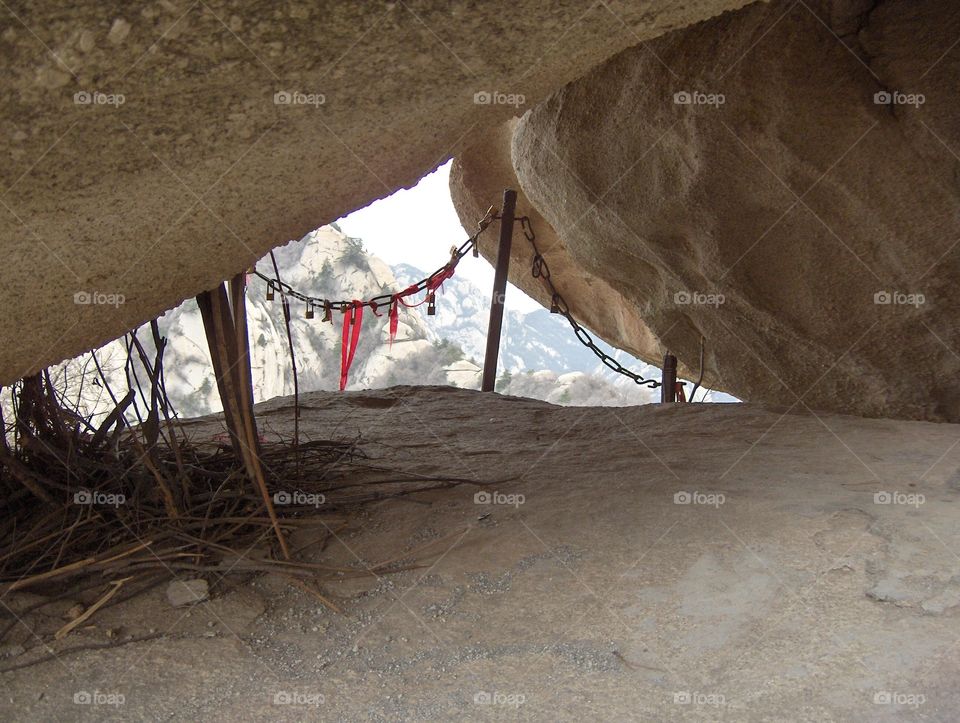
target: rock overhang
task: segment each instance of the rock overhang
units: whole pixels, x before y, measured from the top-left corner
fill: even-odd
[[[321,10],[305,2],[279,7],[260,2],[178,3],[171,1],[107,8],[97,4],[14,3],[5,7],[0,49],[8,64],[2,88],[3,195],[0,199],[0,246],[7,254],[0,275],[4,311],[0,319],[0,383],[6,383],[110,340],[248,266],[268,250],[412,183],[459,151],[468,135],[478,128],[493,128],[623,48],[746,3],[742,0],[701,0],[678,7],[668,2],[557,3],[327,3]]]

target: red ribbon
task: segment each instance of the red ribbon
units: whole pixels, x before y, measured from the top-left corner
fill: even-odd
[[[354,358],[359,340],[362,322],[364,303],[355,299],[344,316],[344,320],[341,353],[340,391],[344,390],[347,385],[349,370]]]
[[[395,296],[391,304],[389,315],[389,343],[391,349],[392,345],[398,331],[399,313],[399,305],[400,301],[399,296]]]
[[[445,281],[453,276],[455,268],[452,264],[448,264],[441,273],[440,273],[428,280],[427,287],[429,291],[434,291],[440,287]]]
[[[354,358],[358,344],[364,307],[370,302],[354,300],[348,308],[344,316],[344,323],[342,336],[340,390],[343,391],[347,385],[349,370]],[[400,303],[409,308],[414,308],[425,303],[426,299],[414,304],[408,304],[403,298],[417,293],[417,286],[413,285],[393,295],[389,311],[389,342],[391,347],[398,331]],[[452,263],[427,281],[426,289],[428,293],[436,291],[445,281],[454,275],[455,265]],[[374,314],[379,317],[376,306],[371,306]]]
[[[409,296],[417,292],[417,288],[415,285],[408,287],[403,291],[396,294],[394,298],[408,308],[415,308],[425,302],[422,301],[414,304],[409,304],[403,300],[404,297]]]

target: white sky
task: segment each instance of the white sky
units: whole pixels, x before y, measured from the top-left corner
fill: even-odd
[[[461,244],[469,236],[460,223],[451,199],[448,184],[450,166],[449,162],[423,178],[414,188],[400,190],[388,197],[377,201],[338,220],[338,224],[345,234],[362,239],[366,248],[389,264],[408,263],[430,273],[447,262],[451,246]],[[470,280],[488,293],[493,289],[493,267],[482,257],[474,259],[469,253],[457,267],[457,275]],[[540,308],[538,304],[511,284],[506,294],[506,308],[524,312]],[[514,243],[524,239],[517,228]]]

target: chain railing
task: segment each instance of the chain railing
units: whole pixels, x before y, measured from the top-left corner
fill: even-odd
[[[538,249],[536,243],[536,238],[529,217],[523,216],[519,218],[524,235],[532,246],[534,254],[532,269],[532,276],[543,280],[546,284],[551,295],[551,312],[560,314],[568,321],[579,341],[596,355],[606,367],[617,373],[632,379],[636,384],[654,389],[660,387],[662,382],[652,379],[647,379],[623,366],[614,358],[598,347],[589,332],[574,319],[565,300],[556,288],[551,278],[550,270],[545,259]]]
[[[370,308],[376,313],[379,308],[388,306],[399,297],[411,296],[428,289],[433,290],[442,281],[452,275],[453,271],[464,256],[472,250],[476,257],[478,239],[495,218],[495,207],[490,207],[483,219],[478,222],[478,230],[458,247],[451,248],[451,260],[446,264],[425,278],[397,293],[385,293],[359,303]],[[251,272],[267,283],[267,298],[272,299],[276,291],[285,297],[297,299],[306,305],[308,317],[312,317],[314,308],[324,309],[325,313],[325,320],[329,321],[330,312],[335,309],[344,312],[358,304],[355,300],[333,300],[312,296],[296,290],[289,284],[277,278],[272,278],[255,269]]]
[[[312,318],[314,307],[325,310],[324,321],[331,321],[331,311],[335,309],[345,313],[358,305],[368,306],[376,313],[379,308],[393,304],[398,298],[414,295],[425,290],[432,291],[444,280],[450,277],[461,259],[472,251],[474,256],[478,256],[478,239],[493,221],[501,217],[492,205],[477,225],[478,230],[458,247],[451,248],[451,258],[449,262],[425,278],[397,293],[386,293],[361,302],[354,300],[330,300],[300,292],[278,278],[271,278],[255,269],[251,272],[267,283],[267,298],[272,299],[276,291],[287,298],[294,298],[306,304],[308,318]],[[536,245],[536,237],[529,216],[518,217],[523,232],[533,250],[532,276],[543,281],[547,285],[551,298],[551,312],[560,314],[567,320],[579,341],[594,353],[607,368],[630,379],[639,385],[653,389],[663,386],[661,381],[645,378],[620,364],[615,358],[600,349],[589,332],[577,322],[571,313],[567,303],[552,281],[549,266]]]

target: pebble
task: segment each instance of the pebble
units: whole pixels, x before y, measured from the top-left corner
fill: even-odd
[[[67,73],[52,67],[47,66],[40,69],[37,74],[37,83],[41,86],[48,89],[53,90],[61,88],[67,85],[71,81],[71,76]]]
[[[116,46],[124,42],[128,35],[131,29],[131,24],[122,18],[118,18],[114,20],[107,37],[109,43]]]
[[[78,46],[81,52],[88,53],[94,49],[95,45],[95,35],[89,30],[83,30],[79,37]]]

